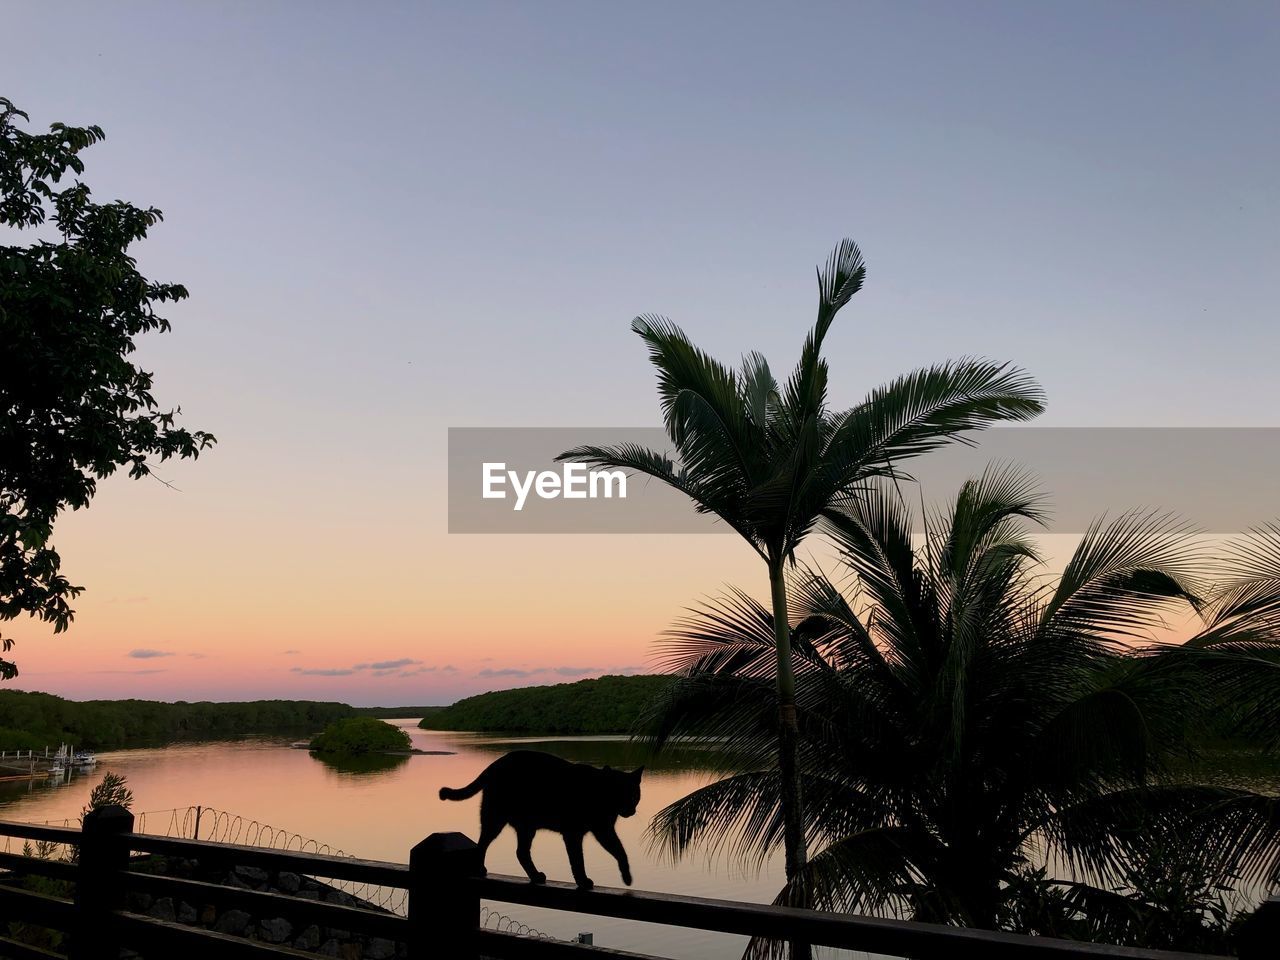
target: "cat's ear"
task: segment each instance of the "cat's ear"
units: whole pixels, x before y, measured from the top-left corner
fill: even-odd
[[[643,765],[632,772],[631,775],[638,781],[640,780],[644,770]]]

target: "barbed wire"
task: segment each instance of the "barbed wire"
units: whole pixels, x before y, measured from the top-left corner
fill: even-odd
[[[134,813],[134,832],[168,837],[317,854],[330,857],[356,859],[354,855],[325,843],[256,819],[202,805]],[[312,878],[355,898],[401,916],[407,915],[408,890],[307,874]],[[483,904],[481,910],[481,925],[487,929],[533,938],[550,940],[556,938]],[[67,844],[39,842],[23,846],[33,854],[48,859],[66,859],[71,849]],[[80,818],[44,821],[42,825],[80,828]],[[10,846],[14,838],[5,837],[5,852],[11,853]]]

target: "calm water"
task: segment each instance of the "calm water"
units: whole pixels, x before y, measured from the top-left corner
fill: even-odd
[[[414,720],[399,720],[419,749],[455,751],[451,756],[419,756],[390,760],[389,769],[365,771],[336,770],[280,738],[192,744],[102,753],[96,770],[60,785],[0,783],[0,818],[36,822],[76,818],[91,788],[107,770],[126,775],[135,796],[134,812],[148,814],[141,826],[149,832],[166,832],[170,809],[201,805],[268,824],[361,857],[406,862],[410,847],[433,831],[460,831],[476,837],[479,799],[449,803],[437,799],[440,786],[465,786],[497,755],[521,745],[600,765],[635,766],[628,745],[620,738],[508,738],[419,730]],[[643,834],[651,817],[665,805],[717,777],[716,773],[694,756],[660,770],[646,769],[638,814],[618,823],[618,831],[630,855],[635,888],[769,903],[782,884],[781,863],[772,863],[758,876],[743,877],[722,863],[710,865],[702,857],[673,866],[648,848]],[[595,944],[689,960],[727,960],[741,956],[743,938],[495,904],[501,912],[554,936],[569,939],[581,931],[594,932]],[[564,848],[556,834],[540,833],[532,846],[535,863],[552,879],[570,880]],[[587,871],[598,885],[620,886],[616,863],[589,838],[586,844]],[[509,829],[489,850],[489,871],[524,876],[515,858],[515,837]]]

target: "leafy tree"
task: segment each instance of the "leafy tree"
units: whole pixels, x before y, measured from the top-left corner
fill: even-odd
[[[140,333],[169,330],[169,322],[156,313],[158,306],[187,298],[184,286],[148,280],[139,273],[128,248],[161,219],[160,211],[123,202],[97,203],[79,177],[84,170],[81,152],[105,136],[99,126],[71,127],[55,122],[46,134],[30,134],[17,126],[27,115],[0,97],[0,226],[33,233],[30,243],[0,245],[0,509],[0,622],[28,614],[65,631],[75,614],[69,602],[82,591],[62,574],[60,556],[50,543],[54,521],[64,508],[86,508],[96,491],[97,482],[125,466],[133,478],[149,475],[154,459],[193,458],[215,441],[210,434],[176,426],[178,410],[162,411],[152,393],[152,375],[129,361]],[[0,659],[0,678],[12,678],[18,671],[12,662]],[[11,649],[12,638],[2,639],[4,651]]]
[[[1186,736],[1236,693],[1187,653],[1220,636],[1227,620],[1251,637],[1254,665],[1280,663],[1280,632],[1224,614],[1240,594],[1235,574],[1215,589],[1207,584],[1212,566],[1178,524],[1156,515],[1131,514],[1090,527],[1059,577],[1046,576],[1028,532],[1044,506],[1027,478],[1009,469],[995,469],[966,484],[948,510],[927,521],[922,545],[913,540],[910,514],[893,488],[878,485],[826,512],[824,522],[841,551],[847,590],[808,570],[794,574],[794,631],[806,833],[820,851],[779,895],[778,902],[991,928],[1162,945],[1190,936],[1209,943],[1220,889],[1235,881],[1275,883],[1280,877],[1280,800],[1169,773],[1192,745]],[[694,611],[671,630],[664,665],[684,676],[650,718],[652,743],[659,748],[692,736],[724,736],[754,758],[754,768],[696,791],[660,812],[651,829],[674,857],[702,844],[756,864],[779,848],[784,832],[781,783],[771,762],[774,636],[772,612],[737,591]],[[1183,646],[1138,646],[1172,615],[1204,614],[1203,629]],[[756,943],[756,955],[776,951],[776,945]]]
[[[337,719],[354,715],[356,709],[341,703],[302,701],[194,702],[169,703],[139,700],[75,702],[44,693],[0,689],[0,749],[41,749],[64,741],[95,750],[150,744],[182,738],[226,738],[240,735],[287,732],[311,734]]]
[[[373,717],[353,717],[334,722],[310,742],[310,749],[318,753],[354,756],[373,753],[408,750],[411,746],[411,739],[402,729]]]
[[[91,790],[89,799],[80,816],[81,822],[88,813],[106,806],[118,805],[130,810],[134,797],[127,785],[127,777],[107,771],[100,783],[94,786]]]
[[[862,288],[866,270],[858,245],[846,238],[835,249],[818,273],[819,298],[816,323],[805,341],[799,363],[784,388],[777,383],[764,356],[752,352],[735,372],[701,351],[669,319],[641,315],[632,328],[646,343],[656,372],[665,427],[679,460],[679,466],[664,454],[634,445],[578,447],[559,458],[653,476],[689,497],[699,512],[713,514],[741,535],[768,566],[773,609],[777,760],[781,776],[787,876],[797,883],[804,874],[806,839],[796,763],[797,728],[785,568],[832,500],[872,477],[891,474],[894,465],[996,421],[1029,419],[1043,410],[1042,392],[1026,373],[1006,365],[979,360],[962,360],[915,371],[871,392],[863,402],[843,412],[829,409],[827,399],[828,366],[822,355],[823,342],[838,311]]]
[[[567,683],[488,692],[463,699],[447,707],[435,709],[422,718],[418,726],[425,729],[480,731],[582,733],[592,734],[630,732],[651,701],[671,684],[673,678],[653,675],[627,676],[607,676]]]
[[[134,799],[132,792],[127,785],[127,777],[107,771],[101,781],[91,789],[87,804],[81,810],[79,820],[82,827],[86,816],[91,812],[110,805],[118,805],[128,809],[132,807]],[[76,846],[69,846],[66,859],[73,862],[78,861],[80,849]]]

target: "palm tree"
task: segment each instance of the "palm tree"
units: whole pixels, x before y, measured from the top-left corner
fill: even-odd
[[[1135,939],[1156,910],[1134,890],[1172,875],[1199,896],[1234,877],[1272,883],[1280,879],[1280,801],[1247,791],[1187,782],[1167,773],[1191,725],[1220,703],[1201,660],[1185,655],[1211,642],[1221,645],[1228,626],[1256,660],[1278,661],[1276,624],[1246,618],[1245,599],[1264,607],[1265,587],[1208,589],[1194,538],[1167,517],[1134,513],[1090,527],[1059,577],[1046,576],[1029,531],[1042,516],[1043,504],[1025,475],[996,468],[965,485],[948,510],[925,520],[923,542],[912,536],[912,517],[895,488],[875,484],[823,514],[851,586],[843,591],[824,575],[798,569],[793,576],[794,640],[806,836],[818,853],[785,886],[777,902],[1038,933]],[[742,770],[663,809],[651,827],[655,842],[677,858],[699,845],[757,866],[776,851],[783,831],[782,788],[769,757],[774,614],[743,592],[705,602],[672,629],[665,643],[665,667],[684,676],[652,713],[649,736],[656,749],[690,737],[724,736]],[[1137,647],[1172,615],[1205,611],[1204,627],[1184,647]],[[1234,660],[1224,672],[1238,683],[1248,673]],[[754,953],[771,954],[777,945],[756,943]]]
[[[1018,368],[982,360],[963,360],[918,370],[873,391],[860,405],[838,413],[827,407],[828,366],[822,355],[823,341],[837,313],[861,287],[867,271],[856,243],[843,240],[818,272],[819,300],[816,323],[805,341],[799,362],[787,385],[781,390],[763,356],[749,353],[736,373],[701,351],[669,320],[655,316],[638,316],[631,327],[645,342],[657,374],[664,424],[679,461],[637,445],[577,447],[558,459],[627,470],[659,479],[689,497],[699,512],[713,514],[741,535],[767,564],[773,608],[777,764],[781,774],[787,876],[799,882],[807,856],[796,762],[797,728],[785,568],[798,546],[833,500],[873,475],[888,475],[895,463],[923,453],[994,421],[1030,419],[1043,409],[1042,393],[1033,380]]]

